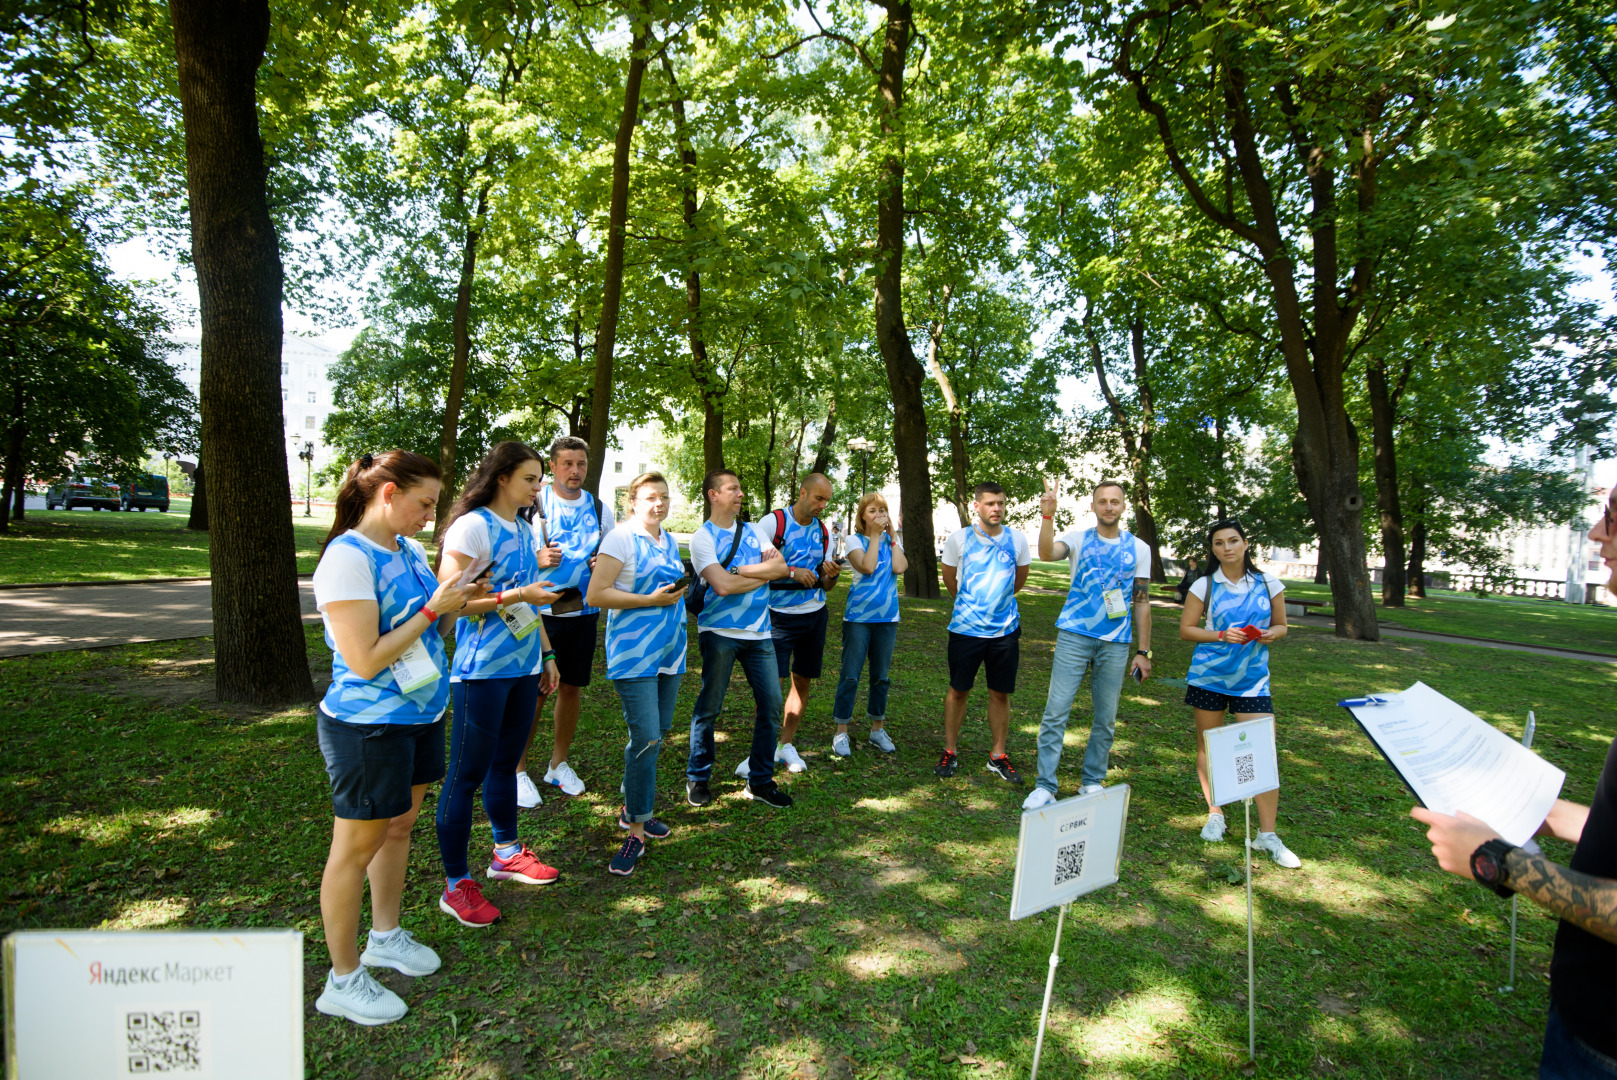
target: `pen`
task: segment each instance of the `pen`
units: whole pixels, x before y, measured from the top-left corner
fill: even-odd
[[[1350,698],[1338,702],[1338,707],[1350,707],[1377,706],[1391,704],[1399,700],[1398,695],[1369,695],[1362,698]]]

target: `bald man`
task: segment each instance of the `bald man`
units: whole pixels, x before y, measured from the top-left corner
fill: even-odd
[[[790,690],[786,696],[776,758],[792,773],[804,772],[807,766],[792,743],[814,682],[821,674],[828,619],[825,594],[834,586],[841,569],[832,557],[829,531],[820,518],[833,496],[832,484],[822,473],[811,473],[803,479],[797,499],[791,506],[773,511],[760,524],[787,561],[788,575],[769,584],[771,630],[780,679],[790,678]]]

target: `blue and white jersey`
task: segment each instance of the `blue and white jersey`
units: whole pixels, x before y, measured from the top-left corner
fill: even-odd
[[[769,590],[766,586],[722,597],[710,587],[697,620],[699,631],[714,631],[724,636],[746,640],[761,640],[770,636],[770,617]],[[736,531],[735,524],[721,529],[709,519],[690,539],[691,564],[699,577],[708,566],[718,565],[719,569],[752,565],[765,561],[765,552],[773,550],[757,526],[741,525],[740,551],[731,558]]]
[[[1150,577],[1150,552],[1146,544],[1125,530],[1116,538],[1108,540],[1091,528],[1086,530],[1071,530],[1060,539],[1066,547],[1071,568],[1069,592],[1056,622],[1058,629],[1100,640],[1126,643],[1132,641],[1132,593],[1136,579]]]
[[[684,598],[668,606],[608,610],[605,641],[607,677],[614,680],[650,677],[662,674],[683,674],[686,666],[686,622]],[[602,544],[600,553],[619,560],[623,567],[613,584],[617,589],[647,595],[682,578],[684,571],[677,540],[665,529],[655,539],[637,522],[631,521],[614,529]]]
[[[983,638],[1007,636],[1019,629],[1019,611],[1015,596],[1016,568],[1031,564],[1031,553],[1025,536],[1020,530],[1004,527],[998,536],[989,536],[977,527],[957,530],[945,542],[942,559],[944,565],[957,567],[957,589],[949,630],[954,633]]]
[[[389,551],[352,530],[332,540],[323,553],[314,576],[314,588],[318,609],[323,613],[330,602],[367,599],[378,603],[378,635],[385,635],[419,611],[439,587],[423,547],[416,541],[397,536],[398,551]],[[423,633],[420,643],[443,677],[407,693],[402,690],[389,666],[367,681],[353,672],[338,651],[328,617],[325,621],[325,640],[333,655],[333,680],[319,707],[331,718],[355,724],[422,724],[437,721],[448,705],[450,693],[447,653],[435,623]]]
[[[1266,696],[1270,693],[1269,646],[1259,643],[1231,644],[1220,642],[1196,644],[1187,677],[1190,685],[1234,697]],[[1264,588],[1255,587],[1254,575],[1247,572],[1237,584],[1230,583],[1221,569],[1214,572],[1213,600],[1204,624],[1207,629],[1220,631],[1252,625],[1264,630],[1270,626],[1273,598],[1283,591],[1283,583],[1277,578],[1259,575]],[[1206,602],[1209,578],[1204,576],[1192,584],[1190,592]]]
[[[822,564],[827,560],[827,530],[817,517],[806,525],[799,524],[789,505],[778,516],[772,513],[762,522],[776,548],[783,554],[789,567],[808,569],[818,574]],[[800,614],[812,612],[824,606],[826,598],[824,589],[769,589],[769,600],[772,609],[785,614]],[[785,526],[785,536],[778,535],[775,530],[783,518]]]
[[[533,525],[535,544],[542,548],[546,539],[562,548],[563,561],[556,566],[542,569],[540,579],[552,582],[551,591],[559,592],[570,587],[587,591],[591,571],[589,564],[609,524],[598,519],[594,500],[587,491],[581,491],[578,498],[570,501],[555,495],[554,484],[547,484],[541,491],[540,504],[544,517],[543,526],[536,517]],[[580,610],[562,615],[553,615],[548,605],[540,609],[542,614],[565,618],[597,613],[599,609],[586,606]]]
[[[897,582],[892,566],[892,538],[884,531],[878,534],[877,542],[879,546],[875,571],[868,576],[855,569],[846,602],[844,621],[860,623],[891,623],[900,621]],[[864,535],[852,532],[847,539],[849,549],[867,550],[868,542]]]
[[[441,549],[472,557],[471,568],[490,567],[487,585],[490,594],[535,583],[540,577],[530,525],[519,517],[508,523],[486,506],[470,510],[452,522],[444,536]],[[533,674],[541,668],[542,645],[540,633],[530,632],[518,641],[504,619],[492,611],[480,616],[460,616],[455,624],[456,644],[452,681],[515,677]]]

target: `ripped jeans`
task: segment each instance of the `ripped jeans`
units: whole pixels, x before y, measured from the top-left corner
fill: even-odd
[[[663,742],[670,733],[682,675],[672,674],[613,681],[620,698],[629,736],[625,752],[624,792],[626,819],[631,822],[645,822],[653,817],[657,762]]]

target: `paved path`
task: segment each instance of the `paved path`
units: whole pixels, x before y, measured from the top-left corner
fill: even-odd
[[[161,583],[52,587],[0,590],[0,657],[212,635],[211,583],[205,580]],[[305,621],[317,619],[310,577],[299,578],[300,596]]]
[[[1381,625],[1380,630],[1383,637],[1461,644],[1496,650],[1511,651],[1600,663],[1617,664],[1617,657],[1593,653],[1516,643],[1494,641],[1398,628]],[[1300,617],[1289,617],[1287,622],[1298,625],[1334,629],[1334,620],[1326,617],[1309,615]]]

